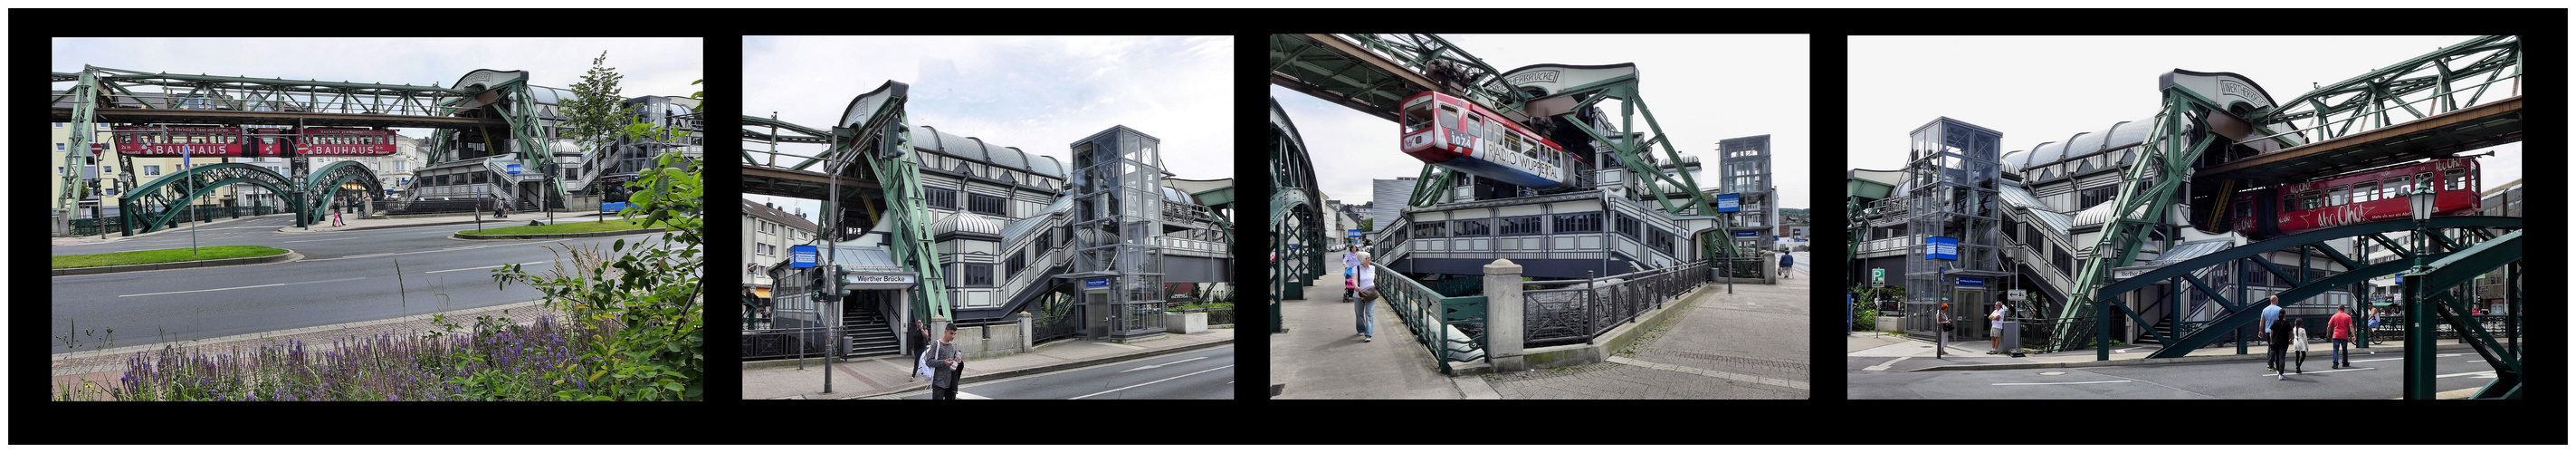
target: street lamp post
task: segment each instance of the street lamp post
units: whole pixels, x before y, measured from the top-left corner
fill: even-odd
[[[2407,324],[2405,359],[2404,394],[2407,399],[2428,400],[2435,398],[2432,382],[2434,371],[2433,310],[2424,296],[2424,275],[2429,270],[2423,265],[2424,257],[2429,251],[2426,224],[2433,209],[2435,194],[2430,187],[2419,187],[2409,198],[2412,217],[2415,222],[2416,249],[2414,255],[2414,265],[2405,273],[2416,277],[2407,281],[2403,288],[2406,296]]]

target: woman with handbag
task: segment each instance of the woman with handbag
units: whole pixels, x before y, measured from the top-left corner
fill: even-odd
[[[1375,266],[1367,252],[1358,252],[1357,282],[1359,290],[1355,311],[1357,334],[1363,337],[1363,342],[1373,342],[1374,324],[1373,302],[1381,296],[1374,283]]]

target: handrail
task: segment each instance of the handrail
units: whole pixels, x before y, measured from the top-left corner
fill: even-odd
[[[1486,315],[1486,296],[1447,297],[1385,266],[1377,266],[1377,284],[1383,297],[1422,343],[1444,374],[1455,372],[1449,364],[1453,357],[1466,361],[1485,359],[1489,335],[1480,332],[1461,338],[1448,336],[1448,331],[1454,326],[1451,321],[1459,321],[1457,325],[1475,324],[1470,328],[1481,328]]]

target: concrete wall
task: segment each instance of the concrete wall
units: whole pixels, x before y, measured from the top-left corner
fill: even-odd
[[[1026,316],[1019,316],[1015,323],[985,326],[963,327],[958,328],[955,343],[961,351],[961,357],[972,359],[1003,356],[1027,352],[1030,348],[1028,337],[1030,319]]]

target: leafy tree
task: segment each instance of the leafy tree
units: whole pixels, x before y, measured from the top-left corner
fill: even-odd
[[[704,194],[702,161],[670,153],[654,157],[655,167],[640,171],[629,198],[634,207],[620,213],[627,218],[642,218],[641,225],[666,227],[657,244],[647,241],[631,245],[621,238],[610,249],[619,254],[601,266],[581,266],[568,273],[559,268],[546,277],[529,274],[518,265],[505,265],[493,277],[500,285],[527,284],[544,292],[549,305],[563,311],[586,328],[604,330],[604,334],[587,336],[579,347],[584,357],[607,362],[587,376],[562,376],[553,395],[566,400],[701,400],[704,396],[703,222]],[[635,122],[617,130],[622,136],[677,138],[688,133]]]
[[[567,118],[563,123],[571,129],[567,133],[586,150],[612,142],[632,121],[633,116],[620,107],[624,100],[620,93],[619,83],[623,77],[612,68],[604,66],[606,51],[593,60],[593,66],[572,89],[574,98],[561,101],[561,110]]]

